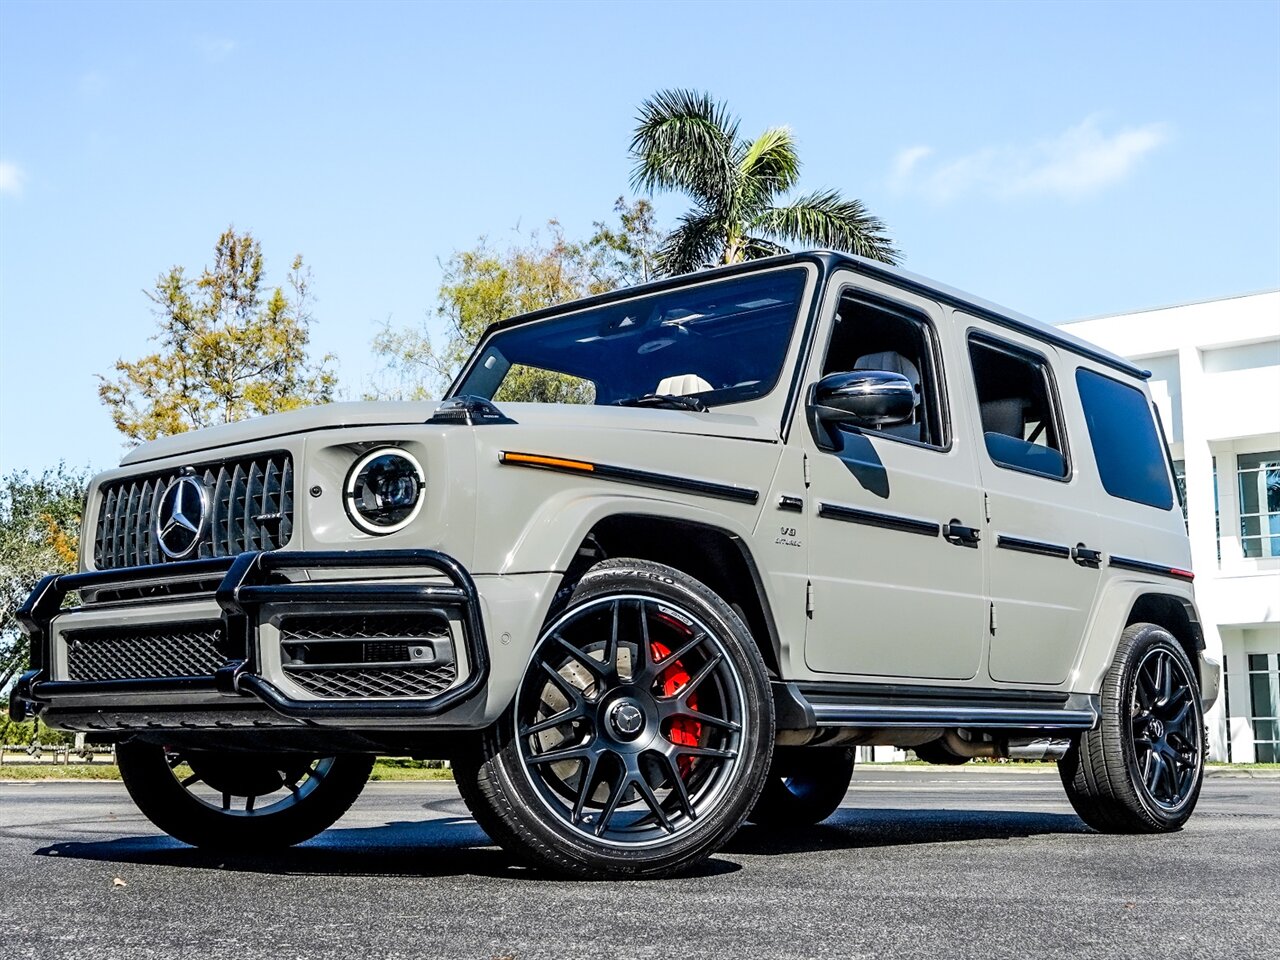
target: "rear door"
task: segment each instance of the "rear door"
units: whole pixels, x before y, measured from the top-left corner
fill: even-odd
[[[1098,550],[1101,536],[1095,498],[1075,474],[1060,390],[1074,390],[1074,382],[1059,383],[1055,373],[1056,353],[1050,345],[956,313],[956,330],[965,336],[966,371],[973,385],[967,396],[981,483],[986,499],[987,560],[989,568],[990,622],[989,670],[993,680],[1018,684],[1059,684],[1065,681],[1078,652],[1099,580]]]

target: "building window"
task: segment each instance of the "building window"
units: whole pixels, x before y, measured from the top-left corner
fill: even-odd
[[[1173,460],[1174,476],[1184,519],[1184,526],[1186,526],[1188,518],[1186,495],[1186,469],[1184,460]],[[1218,538],[1217,553],[1217,560],[1221,562],[1220,519],[1218,481],[1216,457],[1212,457],[1214,499],[1215,503],[1215,534]]]
[[[1280,557],[1280,452],[1272,452],[1239,455],[1237,459],[1241,529],[1241,544],[1245,558]]]
[[[1250,698],[1250,706],[1254,732],[1255,760],[1260,763],[1280,763],[1280,675],[1279,654],[1248,654]]]

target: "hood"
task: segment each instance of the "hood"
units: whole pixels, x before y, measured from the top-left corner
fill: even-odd
[[[435,401],[405,402],[371,401],[333,403],[182,433],[148,442],[130,451],[120,462],[125,466],[261,440],[345,427],[424,425],[440,404]],[[501,412],[516,423],[506,429],[518,430],[521,423],[546,427],[693,434],[712,437],[769,441],[777,439],[776,420],[765,421],[751,413],[703,412],[642,408],[562,404],[500,403]],[[437,429],[459,429],[455,426],[441,426]]]

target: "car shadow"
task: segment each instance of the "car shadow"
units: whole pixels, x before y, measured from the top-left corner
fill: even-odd
[[[258,855],[225,855],[196,849],[164,836],[121,837],[102,841],[69,841],[52,844],[34,851],[35,855],[104,862],[248,872],[261,874],[424,878],[469,875],[544,883],[556,879],[515,863],[469,817],[437,816],[424,822],[397,821],[374,827],[334,827],[300,846]],[[742,865],[722,855],[768,855],[1019,838],[1050,834],[1083,834],[1091,832],[1075,815],[999,811],[882,809],[868,810],[843,808],[819,825],[791,830],[747,824],[718,855],[703,863],[691,876],[711,877],[737,872]]]
[[[1020,811],[980,811],[953,809],[841,809],[819,825],[793,828],[747,824],[723,849],[724,854],[769,855],[839,849],[851,850],[911,845],[1017,839],[1050,834],[1087,834],[1093,832],[1074,814],[1040,813]]]

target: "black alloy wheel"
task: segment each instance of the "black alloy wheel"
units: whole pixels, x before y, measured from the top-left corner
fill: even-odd
[[[1170,633],[1156,624],[1140,623],[1126,627],[1101,689],[1099,725],[1078,736],[1058,766],[1070,802],[1084,821],[1097,830],[1113,833],[1169,832],[1179,829],[1191,815],[1198,799],[1204,775],[1205,735],[1199,683],[1188,654]]]
[[[773,734],[771,701],[758,649],[738,616],[706,587],[673,569],[639,560],[600,563],[583,577],[568,607],[543,628],[508,716],[491,732],[481,757],[471,767],[464,761],[455,768],[460,789],[479,822],[503,846],[543,868],[583,876],[658,876],[684,869],[711,853],[739,826],[762,784]]]
[[[337,821],[360,794],[372,771],[373,757],[361,755],[318,757],[299,754],[196,750],[135,741],[118,745],[117,759],[126,788],[141,811],[161,830],[193,846],[236,852],[251,852],[282,848],[310,839]]]

